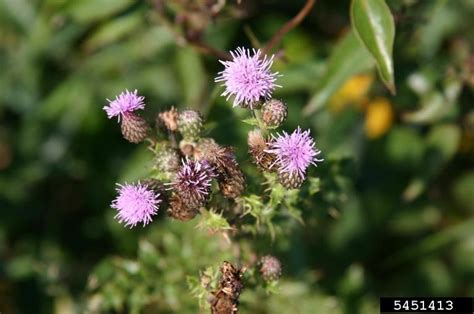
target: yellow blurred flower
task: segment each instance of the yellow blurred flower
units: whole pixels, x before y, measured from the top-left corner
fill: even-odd
[[[362,109],[367,101],[367,94],[372,84],[374,78],[372,74],[360,74],[353,77],[345,82],[343,86],[334,94],[329,103],[329,109],[334,112],[339,112],[346,108],[349,105],[354,105],[360,109]]]
[[[368,138],[377,138],[381,136],[387,132],[390,128],[392,124],[394,115],[391,103],[387,99],[383,98],[378,98],[371,101],[367,104],[365,119],[365,132]]]

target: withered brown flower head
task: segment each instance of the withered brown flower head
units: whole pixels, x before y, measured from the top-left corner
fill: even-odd
[[[171,131],[174,132],[178,129],[178,124],[177,122],[179,114],[177,109],[173,107],[169,110],[159,113],[158,118],[159,119],[161,123],[163,123],[166,128]]]
[[[214,299],[211,302],[211,314],[234,314],[238,312],[239,297],[243,288],[243,281],[242,283],[243,272],[241,269],[236,267],[229,262],[224,261],[220,267],[221,277],[217,291],[213,292]]]

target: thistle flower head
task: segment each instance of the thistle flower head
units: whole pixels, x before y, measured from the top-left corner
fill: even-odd
[[[178,172],[172,185],[175,190],[182,198],[188,202],[189,207],[197,207],[202,206],[209,196],[211,188],[211,182],[215,172],[213,170],[207,161],[200,161],[187,159],[183,159],[181,168]]]
[[[227,97],[227,101],[232,96],[234,96],[233,107],[240,106],[252,108],[253,103],[257,102],[262,98],[266,99],[270,98],[274,89],[281,86],[274,84],[279,75],[278,72],[271,72],[270,69],[273,63],[273,55],[269,59],[266,55],[262,56],[261,50],[249,49],[240,47],[231,53],[232,57],[232,61],[220,61],[225,67],[224,71],[218,72],[219,76],[215,78],[215,82],[222,82],[226,90],[221,94]]]
[[[102,107],[104,111],[105,110],[109,119],[117,116],[119,121],[121,117],[139,109],[144,109],[145,105],[143,101],[144,101],[144,97],[137,94],[137,90],[130,92],[127,90],[123,92],[112,101],[108,100],[110,105]]]
[[[137,184],[129,184],[125,183],[124,185],[117,184],[118,186],[117,190],[118,194],[117,198],[112,202],[111,207],[118,211],[114,218],[118,219],[119,222],[125,224],[125,226],[135,227],[139,223],[143,223],[143,227],[152,221],[152,216],[157,215],[158,207],[161,202],[159,193],[155,193],[148,185],[139,183]]]
[[[280,278],[282,270],[281,264],[279,260],[275,257],[270,255],[265,255],[267,256],[263,256],[260,260],[260,272],[264,280],[269,281],[277,280]]]
[[[271,148],[267,152],[275,154],[279,173],[287,173],[295,176],[295,174],[304,179],[306,171],[310,164],[316,165],[316,162],[323,161],[316,158],[321,152],[315,148],[315,144],[310,135],[310,131],[308,130],[302,132],[299,126],[291,135],[283,131],[283,135],[278,135],[270,144]]]

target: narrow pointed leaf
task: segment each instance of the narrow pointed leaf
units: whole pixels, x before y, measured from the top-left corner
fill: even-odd
[[[309,115],[321,109],[326,105],[333,94],[350,78],[354,75],[369,70],[373,65],[373,59],[367,51],[356,37],[353,32],[348,32],[336,45],[328,61],[327,67],[321,79],[319,80],[316,92],[311,98],[309,102],[303,110],[304,115]]]
[[[395,30],[394,20],[389,8],[384,0],[352,0],[350,13],[352,26],[358,36],[369,51],[376,61],[380,77],[389,90],[394,94],[395,92],[394,74],[392,54]]]

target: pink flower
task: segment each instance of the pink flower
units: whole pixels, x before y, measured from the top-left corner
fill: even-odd
[[[273,61],[273,55],[269,59],[265,54],[262,59],[262,54],[260,50],[252,49],[252,55],[250,49],[238,48],[234,51],[230,52],[233,58],[233,61],[220,61],[225,67],[224,71],[218,72],[219,76],[215,78],[215,82],[222,82],[225,89],[221,96],[226,96],[227,100],[234,95],[233,107],[240,106],[252,108],[253,104],[261,99],[269,99],[274,89],[281,86],[275,84],[276,79],[279,75],[278,72],[273,73],[270,71]]]
[[[105,110],[109,119],[118,116],[119,121],[122,116],[132,113],[132,112],[140,109],[144,109],[145,105],[143,101],[144,101],[144,97],[138,95],[136,90],[132,93],[127,90],[123,92],[112,101],[108,100],[110,105],[102,107],[104,111]]]
[[[204,204],[210,195],[211,189],[211,183],[212,179],[215,175],[213,170],[207,161],[196,161],[187,159],[182,161],[182,165],[179,171],[177,172],[176,177],[172,185],[175,190],[190,207],[198,207],[204,205]]]
[[[270,144],[270,149],[266,151],[276,155],[276,162],[278,166],[278,172],[283,173],[296,174],[304,179],[306,171],[310,164],[316,165],[316,162],[324,161],[316,158],[320,153],[320,151],[314,147],[315,143],[311,137],[309,129],[303,132],[299,126],[291,135],[283,131],[283,135],[278,135]]]
[[[154,192],[147,185],[143,185],[139,183],[134,185],[125,183],[124,185],[117,184],[118,186],[117,190],[118,194],[117,198],[112,202],[111,207],[118,211],[114,218],[118,219],[119,223],[125,223],[125,226],[135,227],[139,223],[143,223],[144,226],[151,222],[153,216],[157,214],[158,207],[161,202],[159,198],[159,194]]]

